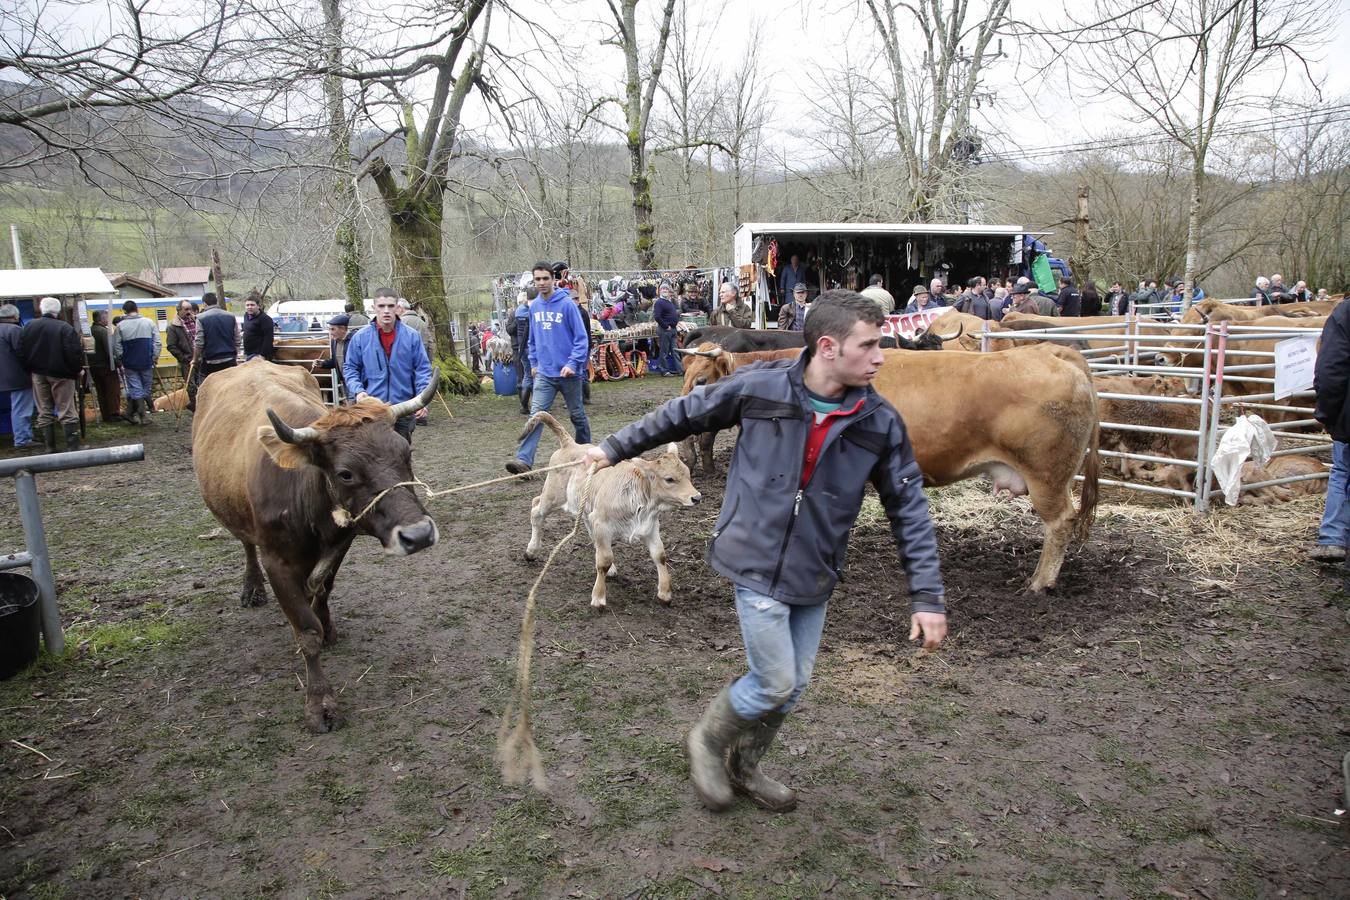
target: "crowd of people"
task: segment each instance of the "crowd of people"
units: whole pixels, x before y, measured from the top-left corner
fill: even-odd
[[[83,387],[96,396],[101,421],[149,425],[155,392],[168,393],[168,385],[157,380],[156,369],[162,347],[174,358],[182,384],[187,390],[187,409],[194,409],[198,387],[212,374],[256,358],[275,360],[277,323],[262,307],[262,298],[254,291],[245,298],[242,318],[231,313],[208,291],[198,303],[183,299],[161,337],[157,321],[141,314],[135,300],[126,300],[111,322],[106,309],[92,312],[87,349],[60,298],[46,297],[38,302],[39,317],[21,326],[19,309],[11,304],[0,305],[0,393],[8,396],[14,448],[56,452],[61,436],[67,451],[81,448],[79,405]],[[345,312],[328,320],[329,349],[310,369],[336,370],[335,390],[353,400],[372,395],[392,404],[413,397],[429,383],[434,344],[431,328],[408,300],[399,298],[391,288],[376,291],[377,326],[366,339],[356,342],[371,320],[349,303]],[[398,429],[411,442],[412,417]],[[370,353],[369,344],[383,349],[385,364]],[[383,306],[391,307],[388,323],[379,316]],[[424,409],[417,422],[430,423]]]

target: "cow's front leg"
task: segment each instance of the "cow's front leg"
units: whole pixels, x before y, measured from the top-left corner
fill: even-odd
[[[657,570],[658,576],[658,585],[657,596],[662,603],[668,605],[672,602],[672,595],[671,581],[667,563],[667,557],[661,536],[659,522],[654,522],[651,531],[644,538],[644,543]]]
[[[333,622],[329,606],[329,600],[337,572],[355,535],[353,531],[350,536],[326,551],[311,571],[306,582],[306,589],[310,607],[319,619],[323,629],[323,645],[329,648],[337,642],[337,632]]]
[[[297,565],[265,552],[262,555],[262,563],[283,611],[292,627],[297,645],[304,658],[306,670],[305,689],[305,725],[313,733],[325,733],[339,726],[342,721],[332,689],[320,665],[320,654],[324,641],[323,623],[310,605],[306,587],[307,566]]]
[[[595,559],[596,579],[592,590],[591,607],[602,610],[606,605],[607,575],[614,565],[611,535],[605,523],[598,521],[594,513],[590,518],[590,527],[595,549]]]

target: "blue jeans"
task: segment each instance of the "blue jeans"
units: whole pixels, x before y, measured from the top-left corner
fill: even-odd
[[[150,400],[152,392],[152,383],[153,369],[139,369],[125,368],[124,373],[127,399],[131,400],[140,399]]]
[[[578,375],[567,377],[551,377],[535,372],[530,411],[531,416],[536,412],[550,410],[556,397],[561,394],[568,409],[578,443],[589,443],[591,439],[590,428],[582,400],[582,378]],[[542,425],[532,430],[521,443],[517,452],[517,458],[527,464],[532,466],[543,429]]]
[[[16,390],[8,391],[13,439],[15,446],[31,443],[33,439],[32,422],[35,406],[32,390],[29,386]]]
[[[676,329],[666,329],[658,327],[658,361],[661,368],[666,373],[679,374],[684,371],[678,355],[675,351],[676,339]]]
[[[1329,474],[1324,514],[1319,527],[1317,541],[1318,545],[1346,546],[1350,535],[1350,505],[1347,501],[1347,493],[1350,489],[1350,444],[1333,440],[1333,464]]]
[[[730,702],[737,715],[747,719],[758,719],[775,709],[787,713],[796,704],[810,679],[822,635],[827,603],[807,606],[785,604],[757,592],[739,586],[735,589],[737,610],[750,671],[730,686]]]

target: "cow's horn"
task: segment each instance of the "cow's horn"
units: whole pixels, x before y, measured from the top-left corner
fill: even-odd
[[[438,373],[433,369],[432,376],[427,386],[417,397],[392,405],[389,413],[391,421],[396,421],[400,418],[412,414],[425,407],[430,401],[434,395],[438,385],[439,377]]]
[[[959,338],[963,334],[964,328],[964,323],[959,323],[958,331],[954,334],[947,336],[938,335],[939,339],[944,343]]]
[[[709,358],[718,358],[725,352],[723,347],[718,346],[705,351],[700,351],[701,354]]]
[[[288,444],[303,444],[315,441],[319,435],[318,430],[309,426],[293,428],[282,421],[272,408],[267,408],[266,413],[279,439]]]

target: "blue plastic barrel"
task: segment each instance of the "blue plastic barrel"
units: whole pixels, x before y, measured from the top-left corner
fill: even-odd
[[[502,396],[512,396],[517,393],[518,383],[514,366],[500,362],[494,362],[493,369],[493,381],[495,394]]]

